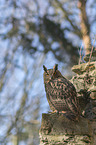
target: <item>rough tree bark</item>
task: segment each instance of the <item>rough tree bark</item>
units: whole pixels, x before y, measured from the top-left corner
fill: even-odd
[[[40,137],[40,145],[78,145],[96,145],[96,120],[90,120],[80,117],[79,121],[77,122],[72,121],[68,119],[61,114],[42,114],[42,119],[41,128],[39,133]]]

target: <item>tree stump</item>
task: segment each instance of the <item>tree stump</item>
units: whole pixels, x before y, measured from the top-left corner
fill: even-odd
[[[42,114],[42,118],[41,127],[39,132],[40,140],[40,145],[78,145],[96,145],[96,119],[88,120],[90,119],[85,119],[84,117],[80,117],[79,120],[80,121],[73,121],[68,119],[63,115],[65,114],[59,114],[55,113],[51,114],[44,114],[46,113]]]

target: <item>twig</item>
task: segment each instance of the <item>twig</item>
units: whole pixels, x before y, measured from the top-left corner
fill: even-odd
[[[81,45],[79,53],[80,56],[79,61],[79,66],[81,61],[82,55],[82,51],[81,53],[82,49],[82,45]]]
[[[93,49],[94,47],[93,46],[95,42],[95,41],[94,39],[94,43],[93,43],[90,55],[89,59],[89,63],[87,64],[90,64],[90,62],[92,55]]]

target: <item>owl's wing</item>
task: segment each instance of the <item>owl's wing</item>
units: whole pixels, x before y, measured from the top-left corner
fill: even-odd
[[[75,88],[71,82],[70,82],[65,78],[57,78],[53,80],[52,80],[47,84],[46,89],[47,96],[52,105],[54,106],[56,110],[61,111],[72,111],[74,113],[78,112],[77,110],[78,106],[77,101],[76,95],[77,96]]]

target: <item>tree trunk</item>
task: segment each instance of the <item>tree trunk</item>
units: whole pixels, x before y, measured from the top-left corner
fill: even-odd
[[[80,13],[81,25],[81,31],[83,39],[85,51],[85,55],[89,54],[90,52],[91,47],[90,32],[90,26],[88,20],[88,18],[86,12],[86,0],[79,0],[78,3],[78,8],[80,9]]]

